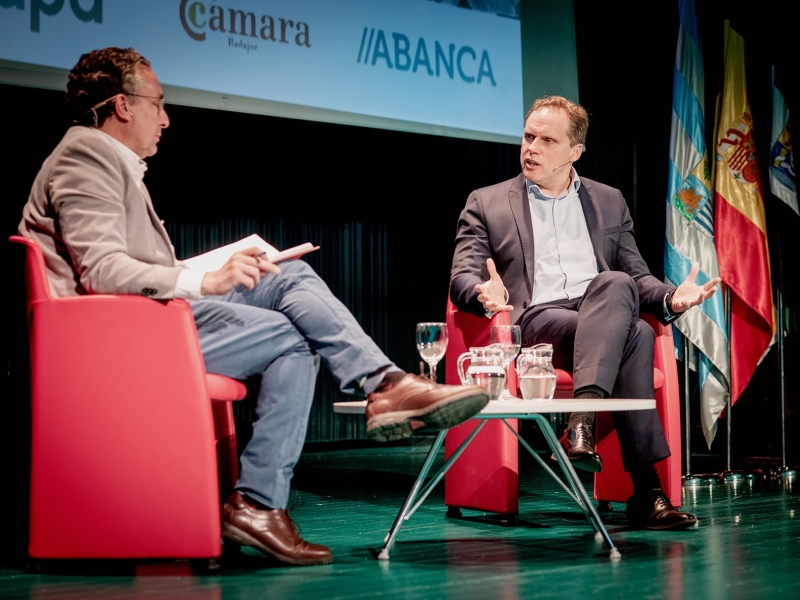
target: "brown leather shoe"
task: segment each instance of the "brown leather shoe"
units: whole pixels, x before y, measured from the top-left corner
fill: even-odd
[[[325,546],[306,542],[300,538],[286,510],[282,509],[265,510],[261,508],[238,491],[234,491],[223,505],[222,524],[222,532],[223,536],[241,544],[253,547],[278,560],[293,565],[310,565],[331,563],[333,559],[330,549]]]
[[[594,473],[602,472],[602,459],[599,454],[595,451],[593,437],[590,428],[584,424],[580,423],[572,427],[568,427],[559,438],[559,442],[564,450],[573,467]],[[554,454],[551,459],[555,460]]]
[[[452,427],[465,421],[480,411],[490,401],[485,389],[479,386],[460,386],[433,384],[428,380],[409,373],[396,384],[390,383],[386,388],[369,395],[366,409],[367,427],[367,436],[378,441],[390,441],[409,438],[417,429],[440,430]]]
[[[647,494],[631,496],[628,500],[626,508],[626,513],[630,529],[667,530],[677,530],[686,529],[695,525],[698,521],[697,517],[689,513],[679,511],[672,505],[670,500],[661,489],[653,489]]]

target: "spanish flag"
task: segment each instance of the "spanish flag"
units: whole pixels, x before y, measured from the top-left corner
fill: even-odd
[[[715,207],[715,241],[722,281],[730,289],[730,368],[731,402],[735,402],[747,386],[758,364],[770,346],[773,338],[773,306],[764,204],[753,134],[753,121],[746,90],[744,51],[744,39],[726,25],[726,46],[723,89],[716,132]]]

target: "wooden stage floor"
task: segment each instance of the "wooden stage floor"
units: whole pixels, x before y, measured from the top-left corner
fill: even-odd
[[[800,598],[800,495],[797,482],[771,480],[684,489],[684,506],[700,518],[699,528],[681,532],[627,531],[623,504],[602,516],[623,557],[618,561],[609,560],[580,511],[536,464],[523,464],[520,480],[520,520],[518,526],[503,526],[495,516],[466,511],[462,520],[446,519],[441,486],[403,528],[389,562],[377,561],[375,557],[424,456],[424,447],[374,448],[305,454],[298,465],[292,497],[293,515],[306,539],[331,546],[335,563],[323,566],[288,568],[247,549],[235,562],[226,563],[217,574],[192,574],[187,563],[165,562],[144,564],[96,562],[45,565],[45,571],[34,574],[12,558],[0,564],[0,598],[71,599],[130,598],[181,598],[378,599],[512,599],[697,598]],[[590,491],[591,478],[584,479]]]

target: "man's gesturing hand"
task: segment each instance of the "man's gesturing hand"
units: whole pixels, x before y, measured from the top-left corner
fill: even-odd
[[[700,304],[712,296],[719,289],[715,286],[722,280],[718,277],[713,279],[701,287],[694,282],[699,271],[699,263],[693,263],[691,270],[685,281],[676,289],[672,297],[671,304],[671,308],[674,313],[683,313],[693,306]]]
[[[278,266],[261,256],[262,251],[256,246],[234,253],[221,269],[206,273],[202,281],[201,290],[201,295],[218,295],[225,294],[238,285],[242,285],[251,291],[260,280],[263,274],[270,272],[276,274],[282,272]]]
[[[490,257],[486,262],[487,268],[489,275],[489,280],[474,287],[479,294],[477,298],[483,305],[486,310],[491,312],[512,311],[514,306],[505,304],[506,300],[505,293],[506,291],[502,281],[496,270],[493,260]]]

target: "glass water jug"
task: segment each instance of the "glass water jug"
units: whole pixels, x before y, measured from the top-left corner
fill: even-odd
[[[552,363],[553,345],[548,343],[542,343],[529,348],[523,348],[517,360],[517,371],[523,399],[528,400],[551,400],[554,394],[557,376]]]
[[[479,385],[485,388],[491,400],[497,400],[504,388],[505,382],[505,374],[501,349],[489,345],[489,347],[471,347],[469,352],[463,353],[458,360],[458,371],[462,385]],[[465,372],[464,363],[469,360],[469,366]]]

